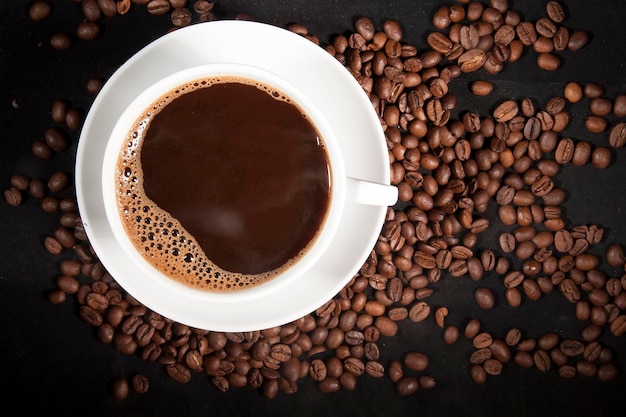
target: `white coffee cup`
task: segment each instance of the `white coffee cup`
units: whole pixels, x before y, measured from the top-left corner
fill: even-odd
[[[333,239],[344,212],[346,199],[357,203],[387,206],[395,204],[397,197],[397,190],[394,186],[372,182],[346,176],[342,152],[332,129],[315,105],[293,85],[286,80],[270,72],[251,65],[224,63],[217,63],[198,66],[179,71],[158,81],[133,100],[120,117],[111,134],[106,148],[102,173],[102,188],[106,214],[116,240],[128,255],[143,270],[146,285],[155,280],[168,287],[189,297],[194,297],[217,303],[236,303],[263,296],[296,279],[301,279],[313,265],[319,261]],[[301,259],[274,278],[261,284],[238,290],[216,292],[194,288],[177,281],[153,266],[139,253],[124,228],[116,196],[115,173],[119,156],[130,132],[139,117],[167,92],[199,79],[229,77],[249,79],[260,82],[284,93],[306,113],[323,138],[330,164],[331,183],[329,205],[325,219],[313,243]],[[199,178],[199,184],[203,181]]]

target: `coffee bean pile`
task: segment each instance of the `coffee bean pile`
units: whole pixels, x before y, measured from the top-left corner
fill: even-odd
[[[500,374],[510,363],[570,378],[583,374],[605,382],[620,375],[614,351],[598,339],[606,332],[621,337],[626,331],[626,281],[623,245],[611,243],[602,257],[591,249],[606,238],[603,227],[592,224],[569,225],[562,208],[567,193],[554,181],[564,165],[606,168],[626,141],[626,93],[607,98],[602,84],[569,82],[561,95],[541,104],[531,97],[494,103],[489,116],[461,109],[454,93],[454,80],[466,80],[475,97],[488,97],[496,87],[493,82],[471,77],[497,74],[533,49],[538,67],[549,72],[561,67],[560,53],[583,49],[591,37],[587,32],[568,28],[564,23],[567,14],[560,2],[547,1],[544,16],[536,21],[525,21],[522,13],[509,8],[506,0],[462,1],[436,10],[424,51],[404,41],[401,23],[388,18],[379,24],[366,17],[356,18],[353,30],[322,42],[302,24],[289,24],[286,28],[322,46],[348,69],[369,96],[383,128],[388,146],[392,183],[399,188],[399,203],[389,209],[378,241],[361,269],[337,295],[313,312],[293,322],[269,329],[235,333],[190,328],[153,312],[125,292],[103,266],[89,244],[73,197],[59,198],[59,193],[71,186],[71,176],[59,171],[46,180],[14,173],[4,194],[7,204],[20,205],[26,196],[40,200],[43,211],[59,214],[59,227],[44,240],[45,249],[62,258],[56,285],[47,295],[52,303],[64,303],[69,296],[78,303],[80,319],[96,330],[97,338],[122,353],[159,364],[172,379],[185,384],[197,375],[205,375],[219,391],[251,386],[268,398],[298,392],[298,382],[310,377],[323,393],[354,389],[360,377],[389,378],[403,397],[437,385],[429,371],[429,358],[421,352],[407,351],[402,358],[386,359],[381,342],[398,334],[400,328],[433,319],[441,329],[444,342],[451,345],[463,337],[471,341],[469,375],[477,384]],[[450,307],[429,305],[429,299],[440,280],[466,277],[477,282],[494,273],[499,277],[506,302],[512,307],[542,299],[547,293],[558,292],[572,305],[572,314],[586,325],[578,338],[564,338],[554,331],[532,337],[514,326],[502,335],[488,332],[477,318],[468,317],[464,329],[446,322]],[[76,36],[85,41],[99,36],[99,21],[129,12],[134,7],[145,7],[151,15],[169,14],[173,28],[216,19],[213,2],[177,0],[81,0],[85,20],[76,27]],[[33,145],[32,152],[43,160],[68,149],[68,131],[81,127],[83,112],[66,100],[55,100],[50,109],[54,124]],[[572,107],[585,99],[590,102],[584,125],[597,141],[576,140],[562,134],[572,120]],[[112,394],[118,398],[148,391],[149,382],[143,375],[114,380]],[[476,305],[485,311],[494,307],[497,289],[480,285],[473,295]],[[33,20],[45,19],[52,11],[46,0],[36,0],[28,12]],[[481,247],[480,234],[495,226],[504,228],[495,246]],[[74,38],[61,32],[50,39],[52,48],[69,48]],[[94,77],[88,84],[89,92],[96,94],[103,80]],[[489,218],[489,207],[496,206],[497,216]],[[246,13],[237,18],[252,19]]]

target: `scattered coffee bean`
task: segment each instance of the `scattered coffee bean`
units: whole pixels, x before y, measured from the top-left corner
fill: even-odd
[[[102,87],[104,83],[103,79],[99,77],[92,77],[87,80],[85,87],[87,92],[93,95],[95,95],[99,92]]]
[[[472,93],[478,96],[486,96],[492,93],[494,89],[494,85],[488,81],[478,80],[480,81],[475,81],[470,84],[470,88]]]
[[[171,13],[170,18],[174,26],[180,27],[189,25],[192,21],[192,15],[190,10],[184,7],[176,7]]]
[[[129,385],[127,379],[123,378],[116,378],[113,382],[111,388],[112,394],[115,399],[126,399],[129,393]]]
[[[549,71],[555,71],[560,67],[561,63],[560,59],[557,55],[550,53],[540,53],[537,58],[537,63],[538,67],[544,70]]]
[[[147,3],[147,10],[150,14],[157,15],[162,15],[167,13],[170,11],[171,3],[167,0],[152,0]]]
[[[52,120],[57,123],[61,123],[65,122],[67,111],[69,110],[70,106],[67,100],[58,99],[53,102],[51,109],[51,114]]]
[[[414,352],[409,352],[404,356],[403,361],[404,365],[408,368],[414,371],[420,372],[426,370],[428,366],[429,362],[428,357],[422,353]]]
[[[564,95],[567,100],[572,103],[576,103],[580,101],[583,97],[583,88],[578,83],[574,82],[569,82],[565,87],[564,91]]]
[[[96,38],[100,35],[100,25],[92,20],[87,22],[83,22],[78,25],[76,31],[76,35],[79,39],[86,40],[92,40]]]
[[[13,206],[17,206],[21,204],[23,200],[23,197],[21,191],[15,187],[12,186],[4,191],[4,196],[5,200],[8,204]]]
[[[46,19],[50,15],[52,11],[52,6],[48,1],[44,0],[37,0],[33,2],[29,8],[28,13],[29,16],[32,20],[39,21]]]
[[[612,155],[610,149],[606,147],[600,146],[595,148],[592,152],[591,159],[593,166],[599,169],[603,169],[607,168],[610,164],[612,159]]]
[[[48,188],[51,192],[56,193],[60,192],[67,188],[70,184],[70,175],[65,172],[59,172],[52,174],[48,181]]]
[[[52,48],[59,50],[65,50],[71,48],[73,41],[71,37],[66,33],[58,33],[51,36],[49,41]]]
[[[477,305],[481,308],[486,310],[494,307],[495,303],[495,298],[493,292],[488,288],[483,287],[477,289],[474,294],[474,297]]]

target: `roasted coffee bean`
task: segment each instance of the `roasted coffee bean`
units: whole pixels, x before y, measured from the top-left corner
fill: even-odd
[[[437,325],[441,328],[444,328],[445,324],[445,319],[447,316],[449,312],[447,308],[448,307],[439,307],[435,312],[435,321]]]
[[[51,116],[53,120],[57,123],[61,123],[65,122],[66,117],[67,113],[70,108],[69,101],[61,99],[56,99],[53,103],[51,107]]]
[[[610,131],[609,138],[609,142],[611,146],[615,148],[619,148],[623,147],[626,143],[626,123],[622,122],[619,122],[612,127]]]
[[[481,326],[479,320],[474,318],[469,321],[466,325],[464,331],[464,336],[467,338],[472,339],[480,332],[481,328]]]
[[[521,331],[517,328],[511,328],[507,333],[505,337],[505,343],[509,346],[516,346],[521,340],[522,335]]]
[[[149,381],[147,377],[145,375],[141,374],[134,374],[131,380],[133,390],[139,394],[145,394],[149,389]]]
[[[508,232],[507,232],[500,234],[499,240],[500,248],[506,253],[510,253],[514,251],[515,250],[516,242],[514,235]]]
[[[352,357],[348,357],[348,358],[344,360],[343,365],[344,371],[353,375],[358,376],[362,375],[365,371],[365,365],[360,359]]]
[[[578,30],[571,33],[569,39],[567,48],[572,51],[576,51],[581,49],[586,46],[589,40],[589,34],[584,31]]]
[[[367,41],[371,41],[373,38],[376,31],[372,20],[366,17],[359,17],[355,23],[355,28],[358,33]]]
[[[91,326],[96,327],[101,325],[103,321],[102,313],[98,311],[87,305],[82,305],[79,310],[79,314],[82,320]]]
[[[490,358],[485,361],[482,365],[482,366],[485,370],[485,372],[489,375],[499,375],[502,373],[503,367],[502,363],[498,360],[493,358]]]
[[[622,314],[618,316],[610,323],[610,330],[612,334],[616,336],[620,336],[626,333],[626,315]]]
[[[537,341],[538,348],[548,351],[555,347],[559,343],[560,339],[559,335],[553,332],[549,332],[540,337]]]
[[[388,367],[387,373],[390,379],[393,383],[397,383],[403,376],[404,372],[403,371],[402,363],[399,361],[394,359],[390,361],[390,363]]]
[[[583,87],[583,91],[585,96],[592,99],[595,98],[602,96],[604,92],[604,86],[598,83],[594,82],[588,82],[590,83],[586,83]]]
[[[522,297],[521,293],[517,288],[513,287],[514,288],[507,288],[505,292],[505,298],[507,302],[508,305],[512,307],[518,307],[521,305]]]
[[[64,248],[71,248],[75,246],[77,242],[73,232],[71,229],[63,226],[59,226],[54,232],[54,236],[58,241]]]
[[[321,381],[325,379],[327,375],[327,369],[326,365],[324,361],[320,359],[314,359],[310,362],[309,369],[309,374],[313,380],[317,381]]]
[[[477,288],[474,294],[475,301],[478,306],[483,309],[490,309],[494,307],[495,303],[495,297],[492,291],[488,288],[481,287],[483,288]]]
[[[67,295],[64,291],[60,290],[50,290],[52,291],[48,291],[47,296],[49,302],[53,304],[60,304],[64,303],[67,299]]]
[[[589,160],[591,156],[592,148],[590,143],[586,141],[582,140],[576,143],[573,156],[571,161],[572,165],[577,166],[582,166],[586,164]]]
[[[590,100],[589,108],[592,114],[598,116],[606,116],[610,114],[613,110],[613,102],[609,99],[605,97],[596,97]]]
[[[521,367],[525,368],[529,368],[533,366],[534,362],[533,355],[527,351],[517,351],[514,356],[513,359],[516,364]]]
[[[569,162],[572,158],[574,153],[575,145],[572,139],[568,138],[562,138],[559,142],[556,149],[555,154],[555,159],[558,163],[563,164]]]
[[[485,382],[487,378],[487,373],[483,367],[482,365],[472,365],[470,368],[470,375],[472,379],[475,383],[481,384]]]
[[[590,115],[585,120],[585,128],[589,131],[593,133],[600,133],[605,131],[608,123],[606,119],[600,116],[594,115]]]
[[[443,339],[446,344],[452,344],[456,342],[458,340],[459,330],[456,326],[450,325],[445,328],[443,336]]]
[[[56,33],[51,36],[49,40],[51,47],[58,50],[63,50],[71,48],[73,41],[71,37],[66,33]]]
[[[52,192],[56,193],[62,191],[68,187],[70,183],[70,175],[65,172],[57,172],[52,174],[48,181],[48,189]]]
[[[67,112],[65,118],[65,122],[67,127],[71,130],[76,130],[80,128],[82,124],[83,118],[83,113],[81,109],[75,108],[70,108]]]
[[[557,55],[550,53],[540,53],[537,58],[537,63],[538,67],[544,70],[549,71],[555,71],[560,67],[561,63],[560,59]]]
[[[396,20],[392,19],[385,19],[382,25],[383,30],[389,39],[396,41],[400,41],[403,36],[402,28],[400,22]]]
[[[44,0],[37,0],[31,4],[28,10],[28,14],[31,19],[36,21],[40,21],[45,19],[51,14],[52,10],[52,6],[48,1]]]
[[[584,360],[581,360],[576,362],[576,369],[578,374],[585,376],[590,377],[595,375],[597,371],[597,366],[595,363]]]
[[[485,63],[487,59],[485,52],[478,48],[474,48],[466,51],[458,58],[457,62],[462,72],[472,72],[477,70],[481,68]]]
[[[479,96],[486,96],[492,93],[494,89],[494,85],[491,82],[482,80],[478,80],[471,83],[470,85],[470,89],[473,94]]]
[[[32,149],[33,154],[37,157],[41,159],[49,159],[53,156],[53,151],[47,143],[43,139],[38,139],[33,142]]]
[[[546,10],[549,18],[556,23],[561,23],[565,18],[565,13],[561,4],[557,1],[549,1],[546,5]]]
[[[620,93],[614,98],[613,103],[613,108],[612,110],[614,115],[621,118],[626,116],[626,94],[622,93]]]
[[[599,380],[604,382],[609,381],[614,379],[618,376],[620,371],[616,365],[612,363],[602,363],[597,369],[596,375]]]
[[[86,40],[92,40],[96,38],[100,35],[100,26],[98,23],[91,21],[83,22],[78,25],[76,31],[76,35],[79,39]]]
[[[96,95],[101,89],[104,84],[104,80],[102,78],[98,77],[90,77],[87,81],[85,87],[86,91],[92,95]]]
[[[483,333],[478,333],[472,340],[473,346],[478,349],[485,348],[489,347],[492,344],[493,340],[492,336],[490,334],[486,332],[481,332]]]
[[[395,336],[398,331],[398,324],[392,320],[385,316],[380,316],[375,319],[374,323],[375,327],[379,330],[381,335],[389,337]]]
[[[341,387],[338,377],[337,378],[333,377],[327,377],[327,378],[323,380],[318,383],[318,389],[323,393],[330,393],[339,391]]]
[[[474,351],[470,357],[470,363],[475,364],[481,364],[485,362],[486,360],[491,358],[493,354],[491,350],[488,348],[482,348]]]
[[[165,367],[166,373],[173,379],[177,382],[182,383],[188,383],[191,379],[191,373],[189,369],[182,364],[178,363],[174,363]]]
[[[610,165],[612,157],[611,152],[607,147],[600,146],[595,148],[592,153],[591,157],[591,161],[594,167],[601,169],[607,168]]]
[[[155,15],[162,15],[170,11],[171,3],[167,0],[150,0],[146,6],[149,13]]]
[[[83,14],[88,21],[94,22],[100,19],[102,15],[102,11],[99,5],[97,0],[84,0],[81,2],[81,6]]]
[[[441,32],[431,32],[427,37],[427,42],[430,47],[434,50],[443,54],[447,54],[452,48],[453,44],[451,40]]]
[[[582,355],[585,349],[585,347],[583,343],[577,340],[569,339],[565,339],[560,344],[560,350],[566,355],[571,357],[574,356]]]
[[[568,356],[564,353],[558,347],[550,350],[549,354],[551,360],[555,367],[558,367],[564,365],[568,362]]]
[[[608,246],[605,252],[605,260],[611,267],[616,268],[623,267],[625,263],[625,259],[623,247],[619,244],[613,243]]]
[[[113,17],[117,14],[117,10],[116,1],[114,0],[97,0],[97,3],[103,15],[107,17]]]
[[[568,101],[572,103],[576,103],[582,99],[583,95],[583,87],[579,84],[575,82],[569,82],[564,89],[564,96]]]
[[[493,116],[496,122],[506,122],[512,119],[518,114],[519,108],[518,104],[513,100],[508,100],[503,102],[496,107],[493,112]]]
[[[537,369],[542,372],[546,372],[550,370],[552,366],[551,360],[547,352],[543,350],[537,350],[533,355],[534,364]]]
[[[21,204],[23,200],[22,192],[17,188],[13,186],[11,186],[11,187],[5,190],[4,191],[4,196],[5,200],[8,204],[13,206],[17,206]]]
[[[519,39],[523,45],[527,46],[531,46],[537,39],[537,34],[535,29],[535,25],[532,22],[526,21],[524,22],[520,22],[516,27],[516,32]]]
[[[510,361],[512,357],[511,351],[503,339],[495,338],[489,348],[492,352],[495,359],[502,363],[506,363]]]
[[[401,396],[408,396],[413,394],[417,391],[419,387],[419,383],[417,377],[409,376],[404,376],[397,381],[395,385],[397,393]]]
[[[44,139],[49,146],[56,152],[61,152],[67,149],[69,145],[69,139],[67,133],[58,127],[51,127],[46,129],[44,133]]]
[[[426,370],[428,366],[429,362],[428,357],[422,353],[416,352],[409,352],[404,355],[403,360],[403,364],[408,368],[414,371],[420,372]]]
[[[111,393],[115,399],[127,399],[129,392],[129,384],[127,379],[123,378],[116,378],[111,385]]]
[[[182,7],[177,7],[170,13],[170,19],[173,25],[178,27],[182,27],[191,24],[192,20],[192,16],[191,12],[188,8]]]
[[[63,246],[59,241],[57,238],[51,236],[44,238],[44,246],[46,250],[50,253],[54,255],[56,255],[60,254],[63,250]]]

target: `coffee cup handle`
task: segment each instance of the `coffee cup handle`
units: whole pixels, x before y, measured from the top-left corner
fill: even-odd
[[[398,188],[392,185],[379,183],[350,177],[346,177],[346,181],[347,199],[361,204],[383,206],[391,206],[396,204],[398,197]]]

